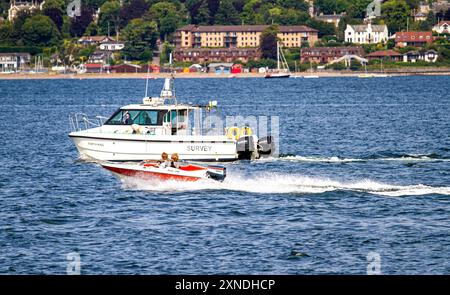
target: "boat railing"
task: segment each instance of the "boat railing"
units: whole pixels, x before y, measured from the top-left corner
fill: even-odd
[[[105,121],[108,118],[101,116],[89,116],[83,113],[75,113],[77,114],[70,115],[69,118],[70,125],[71,129],[71,131],[81,131],[93,128],[102,126]]]

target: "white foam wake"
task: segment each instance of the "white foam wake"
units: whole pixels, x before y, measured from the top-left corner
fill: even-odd
[[[378,162],[389,161],[412,162],[449,162],[450,159],[442,158],[437,158],[431,157],[424,155],[408,155],[396,157],[390,157],[368,158],[344,158],[335,156],[329,157],[308,156],[293,155],[283,156],[277,158],[268,158],[257,161],[278,161],[301,162],[306,162],[315,163],[313,162],[322,163],[339,163],[362,162]]]
[[[165,192],[169,193],[174,192],[209,190],[224,190],[254,193],[283,194],[317,194],[332,191],[349,191],[388,196],[412,196],[432,194],[450,195],[450,187],[434,187],[420,184],[416,185],[406,185],[406,186],[386,184],[369,180],[365,180],[350,182],[342,182],[325,178],[311,177],[300,175],[284,174],[266,173],[258,175],[246,176],[241,176],[234,173],[227,177],[224,182],[217,182],[210,180],[204,180],[196,182],[188,182],[168,181],[164,182],[152,181],[146,181],[134,178],[126,178],[122,179],[124,188],[131,189]]]

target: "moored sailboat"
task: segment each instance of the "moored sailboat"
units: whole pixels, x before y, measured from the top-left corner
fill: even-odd
[[[277,42],[277,70],[273,71],[270,71],[266,73],[265,78],[289,78],[291,75],[288,64],[280,46],[279,42]]]

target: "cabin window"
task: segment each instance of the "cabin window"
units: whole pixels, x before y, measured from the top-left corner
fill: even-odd
[[[105,125],[129,125],[133,124],[144,125],[151,125],[153,126],[158,125],[162,125],[164,115],[165,115],[166,111],[162,110],[163,111],[155,110],[117,110],[105,123]],[[127,112],[130,114],[130,118],[127,122],[126,117]]]
[[[158,119],[158,111],[150,110],[152,111],[140,111],[135,118],[134,121],[135,124],[144,125],[157,125]]]

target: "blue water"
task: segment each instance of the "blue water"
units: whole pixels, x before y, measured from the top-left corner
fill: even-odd
[[[280,157],[258,161],[227,164],[229,175],[224,183],[182,184],[178,183],[158,184],[121,181],[97,165],[80,161],[76,149],[68,137],[69,128],[68,115],[78,112],[107,116],[120,106],[139,101],[144,93],[145,80],[0,80],[0,136],[0,274],[66,274],[66,255],[71,252],[80,253],[81,274],[366,274],[369,252],[379,253],[381,260],[381,272],[387,274],[450,274],[450,77],[395,77],[373,79],[339,78],[269,80],[259,79],[177,79],[176,88],[179,100],[196,103],[217,99],[225,115],[264,115],[280,117]],[[149,87],[154,95],[161,89],[162,80],[152,80]]]

